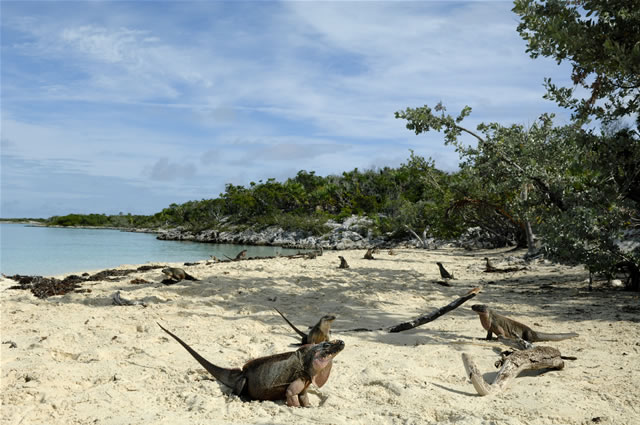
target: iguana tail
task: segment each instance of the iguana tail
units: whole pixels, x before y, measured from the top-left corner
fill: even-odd
[[[305,338],[308,336],[303,332],[301,331],[290,322],[278,309],[274,307],[274,308],[281,316],[290,326],[291,328],[303,338]]]
[[[551,333],[535,332],[536,336],[535,341],[531,342],[554,341],[559,341],[568,339],[579,336],[577,333]]]
[[[194,281],[198,281],[198,279],[186,273],[185,274],[185,279]]]
[[[225,385],[233,389],[234,394],[240,395],[245,386],[246,380],[241,369],[236,368],[234,369],[222,368],[211,363],[205,359],[177,336],[157,323],[159,327],[167,333],[186,349],[208,372]]]

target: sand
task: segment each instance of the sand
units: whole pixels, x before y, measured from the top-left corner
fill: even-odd
[[[497,267],[521,266],[522,252],[400,249],[393,256],[382,250],[373,261],[363,259],[364,250],[328,252],[314,260],[277,258],[183,267],[201,281],[164,286],[160,270],[137,273],[115,282],[94,282],[83,285],[92,291],[38,299],[29,292],[5,289],[15,283],[7,279],[0,280],[1,324],[1,424],[423,424],[640,424],[640,307],[638,294],[605,287],[598,281],[593,292],[587,289],[588,274],[583,267],[566,267],[539,260],[529,264],[528,269],[502,275],[483,273],[485,256],[489,256]],[[485,288],[477,297],[435,321],[406,332],[334,332],[333,337],[344,340],[347,348],[335,358],[332,373],[325,387],[310,389],[311,408],[289,408],[282,402],[244,402],[215,380],[180,346],[155,325],[158,320],[216,365],[236,368],[251,358],[293,350],[298,338],[272,308],[277,307],[304,330],[328,312],[338,316],[333,329],[391,326],[444,306],[479,284]],[[523,373],[504,393],[479,397],[466,376],[460,354],[470,353],[487,379],[495,376],[494,363],[505,346],[497,341],[487,341],[476,314],[469,308],[476,303],[481,303],[544,332],[578,332],[577,338],[549,344],[576,361],[566,361],[564,370]],[[450,287],[441,286],[436,261],[441,261],[457,278]],[[111,296],[117,290],[126,299],[144,301],[147,306],[113,306]],[[352,267],[348,270],[337,269],[342,254]],[[133,278],[147,279],[150,284],[130,284]]]

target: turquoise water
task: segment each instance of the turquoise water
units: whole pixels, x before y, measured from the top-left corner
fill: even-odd
[[[296,253],[298,250],[272,247],[157,240],[154,234],[123,232],[117,230],[37,227],[13,223],[0,223],[0,272],[6,275],[18,274],[52,276],[112,268],[124,264],[143,264],[149,262],[191,262],[208,259],[213,255],[221,259],[226,255],[232,258],[243,249],[247,249],[247,256],[254,257]]]

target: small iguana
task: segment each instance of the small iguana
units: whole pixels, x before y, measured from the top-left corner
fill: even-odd
[[[486,262],[485,268],[485,272],[493,272],[497,270],[497,269],[492,263],[488,257],[484,257],[484,259]]]
[[[319,387],[323,386],[329,378],[333,358],[344,349],[345,343],[340,340],[336,340],[319,344],[302,346],[298,350],[254,359],[246,363],[243,367],[230,369],[217,366],[209,362],[173,333],[158,324],[162,329],[179,343],[210,373],[219,381],[232,389],[234,394],[239,395],[251,400],[286,400],[287,406],[310,406],[307,391],[308,386],[312,383]]]
[[[233,260],[234,261],[238,261],[243,259],[246,258],[247,251],[246,249],[241,251],[240,251]]]
[[[330,340],[330,332],[331,324],[335,319],[336,317],[332,315],[325,315],[312,327],[308,334],[306,334],[293,325],[275,306],[274,308],[289,325],[293,330],[301,336],[301,343],[298,345],[311,344],[315,344]]]
[[[437,266],[438,264],[440,274],[443,279],[455,279],[453,275],[454,274],[449,273],[444,267],[441,262],[436,262]]]
[[[496,313],[485,305],[480,304],[476,304],[471,307],[479,316],[482,326],[487,332],[486,340],[491,340],[494,333],[498,336],[514,339],[522,339],[528,342],[553,341],[559,341],[579,336],[577,333],[549,333],[537,332],[526,325]]]
[[[178,282],[184,280],[184,279],[196,281],[199,280],[185,272],[183,269],[179,268],[168,267],[161,270],[163,274],[167,275],[168,279]]]
[[[338,268],[344,269],[348,269],[350,267],[346,260],[343,256],[338,256],[338,257],[340,260],[340,264]]]
[[[369,248],[364,255],[364,259],[372,260],[376,259],[373,257],[373,253],[374,249],[370,248]]]
[[[526,268],[511,267],[505,268],[499,268],[494,266],[488,257],[484,257],[485,262],[486,260],[485,268],[484,272],[489,273],[507,273],[519,271],[524,270],[526,270]]]

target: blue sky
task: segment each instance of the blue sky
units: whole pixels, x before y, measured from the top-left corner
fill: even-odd
[[[321,175],[338,174],[348,170],[398,165],[408,159],[410,150],[435,160],[438,168],[455,171],[459,158],[438,133],[417,136],[406,128],[403,121],[394,119],[394,111],[442,102],[455,114],[466,104],[474,109],[465,124],[473,129],[480,121],[531,124],[542,112],[557,112],[561,124],[568,114],[542,98],[544,76],[568,86],[569,69],[547,59],[530,59],[516,30],[518,20],[509,1],[334,2],[258,2],[179,1],[135,2],[1,1],[1,217],[46,217],[71,213],[152,214],[173,203],[218,197],[226,183],[245,185],[272,177],[281,181],[304,169]]]

